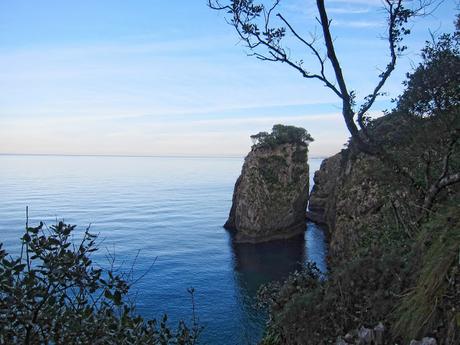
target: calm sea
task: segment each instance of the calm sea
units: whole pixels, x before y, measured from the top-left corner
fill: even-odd
[[[308,260],[314,261],[325,270],[325,247],[323,232],[312,224],[308,224],[305,236],[295,240],[256,245],[233,245],[226,231],[222,228],[230,208],[234,184],[241,170],[243,158],[126,157],[56,156],[0,156],[0,240],[11,254],[19,251],[19,240],[25,224],[25,207],[29,205],[29,222],[32,226],[42,220],[49,225],[63,219],[68,223],[75,224],[81,232],[90,224],[93,232],[100,234],[101,248],[95,259],[99,264],[107,263],[106,255],[115,255],[117,262],[128,270],[136,256],[135,271],[137,276],[147,273],[134,287],[133,292],[138,312],[147,317],[159,317],[167,311],[172,325],[180,319],[191,320],[192,303],[186,288],[195,288],[196,311],[201,324],[205,326],[201,340],[202,344],[254,344],[260,339],[266,319],[265,313],[254,307],[254,296],[260,284],[273,280],[285,278],[292,271],[299,268]],[[310,159],[311,176],[319,167],[321,159]],[[154,261],[153,269],[148,270]]]

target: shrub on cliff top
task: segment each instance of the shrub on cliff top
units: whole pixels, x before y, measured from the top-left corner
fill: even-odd
[[[190,330],[182,321],[175,330],[168,328],[166,315],[160,320],[145,320],[134,313],[134,307],[125,299],[131,285],[125,275],[116,273],[112,268],[107,270],[95,265],[90,258],[92,252],[97,251],[96,236],[86,230],[78,243],[71,240],[75,226],[61,223],[44,230],[42,222],[38,227],[27,227],[22,239],[21,255],[17,258],[13,258],[0,246],[0,344],[159,344],[163,345],[176,344],[195,344],[200,331],[193,317],[193,326]]]
[[[275,124],[272,129],[272,133],[264,132],[260,132],[257,134],[250,136],[254,144],[253,147],[256,148],[271,148],[275,147],[279,145],[290,143],[295,144],[307,145],[314,140],[310,135],[304,128],[279,124]]]

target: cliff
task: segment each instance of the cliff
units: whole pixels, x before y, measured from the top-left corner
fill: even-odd
[[[342,164],[344,155],[342,152],[324,160],[321,164],[320,169],[315,172],[314,177],[314,185],[309,200],[309,205],[307,215],[308,219],[322,226],[326,229],[334,228],[335,218],[335,197],[337,188],[340,184],[340,180],[342,175]]]
[[[350,140],[347,149],[325,161],[315,176],[316,185],[311,196],[309,218],[318,221],[327,226],[329,245],[329,270],[327,279],[320,280],[316,267],[306,267],[305,271],[293,274],[285,283],[268,295],[270,318],[262,345],[370,344],[381,345],[408,344],[460,344],[460,111],[458,75],[452,71],[460,71],[459,34],[458,29],[455,33],[442,35],[438,41],[428,44],[422,52],[422,62],[404,82],[405,89],[392,112],[374,120],[366,119],[366,129],[360,134],[367,147]]]
[[[372,238],[382,228],[383,224],[388,224],[387,214],[393,212],[393,208],[407,203],[410,193],[408,185],[398,181],[386,174],[381,162],[376,159],[357,152],[353,149],[346,149],[331,157],[324,160],[319,170],[315,172],[314,180],[315,184],[310,196],[309,211],[306,216],[311,220],[322,225],[327,232],[329,239],[329,254],[332,261],[350,258]],[[398,216],[403,217],[406,211],[403,207],[399,207]]]
[[[235,232],[235,241],[240,242],[262,242],[277,239],[283,239],[291,237],[305,231],[305,211],[308,203],[309,181],[308,146],[303,143],[284,143],[279,145],[263,146],[254,145],[252,150],[245,159],[241,174],[235,185],[232,206],[228,219],[224,227]]]
[[[310,197],[308,218],[323,225],[327,231],[329,248],[329,278],[318,283],[316,272],[308,269],[289,278],[281,288],[270,296],[270,322],[262,344],[381,344],[412,344],[411,339],[424,339],[434,344],[458,344],[460,337],[460,271],[458,261],[460,244],[460,184],[454,184],[439,193],[434,206],[427,215],[421,207],[428,186],[442,172],[442,165],[427,162],[427,151],[434,157],[450,157],[451,170],[460,168],[460,146],[453,147],[450,154],[442,139],[449,128],[438,124],[446,118],[411,118],[407,121],[396,113],[374,121],[372,129],[376,140],[381,140],[394,163],[361,153],[351,141],[346,149],[324,161],[314,177],[315,184]],[[460,117],[456,116],[453,128],[458,128]],[[408,173],[401,173],[397,166]]]

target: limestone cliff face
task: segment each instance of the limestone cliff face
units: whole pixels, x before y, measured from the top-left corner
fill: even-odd
[[[339,153],[329,158],[328,158],[323,161],[319,170],[314,173],[314,185],[310,197],[307,217],[314,222],[319,224],[327,228],[334,228],[335,218],[335,202],[336,192],[341,181],[342,171],[343,153]]]
[[[240,242],[260,242],[291,237],[305,231],[305,212],[308,201],[309,181],[308,146],[304,144],[292,144],[288,143],[272,147],[254,147],[245,159],[241,174],[236,183],[233,196],[233,202],[229,217],[224,227],[235,231],[235,241]]]
[[[329,255],[332,260],[350,258],[362,246],[362,242],[371,240],[377,231],[382,231],[382,227],[393,224],[383,217],[391,212],[392,208],[397,207],[408,194],[404,186],[395,187],[399,185],[395,181],[386,179],[387,177],[380,173],[382,169],[381,164],[377,159],[346,149],[336,155],[324,160],[320,168],[315,174],[314,178],[315,184],[310,196],[309,211],[306,215],[309,219],[322,225],[326,228],[329,239]],[[399,208],[398,212],[404,215],[404,209]],[[381,212],[384,208],[388,212]]]

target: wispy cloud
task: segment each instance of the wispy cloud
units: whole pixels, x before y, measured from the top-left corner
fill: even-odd
[[[121,40],[111,42],[105,41],[80,44],[74,44],[70,43],[66,44],[30,45],[23,47],[19,47],[13,50],[0,47],[2,61],[11,61],[11,59],[17,59],[33,57],[40,59],[54,57],[63,59],[70,58],[86,57],[90,54],[124,55],[135,54],[142,54],[147,53],[157,55],[180,53],[186,52],[189,54],[211,50],[217,53],[220,51],[215,49],[218,48],[226,50],[230,47],[225,42],[229,40],[237,41],[234,35],[226,34],[228,35],[214,35],[177,39],[154,38],[150,36],[136,36]]]
[[[269,116],[253,116],[204,119],[196,118],[185,121],[179,118],[168,121],[149,121],[138,123],[112,120],[106,121],[95,118],[79,119],[71,119],[63,118],[58,121],[51,119],[23,120],[3,124],[0,128],[0,146],[3,152],[34,153],[110,154],[145,154],[149,155],[162,154],[220,154],[243,155],[249,150],[251,144],[249,138],[251,134],[270,129],[276,123],[290,124],[306,128],[316,140],[311,149],[311,154],[317,156],[331,155],[340,149],[348,137],[340,111],[327,113]],[[27,142],[21,139],[27,137]],[[81,139],[84,132],[84,140]]]
[[[358,28],[382,28],[384,27],[383,22],[376,21],[362,20],[337,20],[337,19],[332,21],[332,25],[335,26],[339,27]]]
[[[370,12],[370,11],[383,6],[381,0],[331,0],[327,2],[326,9],[329,14],[361,14]],[[317,7],[313,1],[299,0],[283,4],[282,3],[281,9],[285,9],[290,15],[300,14],[304,16],[317,16]]]
[[[363,5],[375,7],[381,7],[382,5],[382,0],[329,0],[329,3],[337,3],[351,5],[349,4],[358,5]]]
[[[309,83],[300,78],[292,71],[280,65],[266,65],[245,57],[240,48],[232,47],[235,57],[230,50],[222,56],[202,53],[198,56],[173,50],[162,56],[155,55],[155,49],[149,44],[132,46],[128,44],[100,47],[91,44],[86,46],[70,47],[30,48],[8,53],[0,56],[0,104],[0,116],[55,116],[138,117],[147,114],[153,116],[221,112],[262,107],[279,107],[288,105],[315,104],[333,101],[333,94],[320,90],[307,92]],[[169,42],[166,46],[177,47],[183,42]],[[268,81],[276,82],[284,87],[274,87]],[[208,42],[212,49],[219,49]],[[194,45],[193,39],[189,44]]]
[[[367,8],[360,8],[340,7],[333,7],[328,9],[328,13],[333,14],[344,14],[348,15],[357,14],[362,14],[369,13],[371,9]]]

